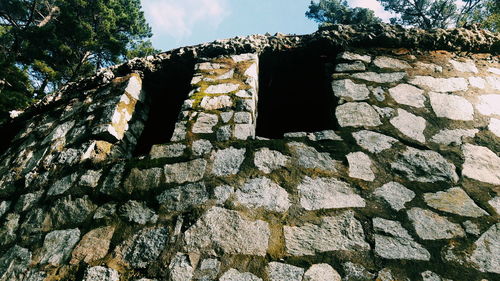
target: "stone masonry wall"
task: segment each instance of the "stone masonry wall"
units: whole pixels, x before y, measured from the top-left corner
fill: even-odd
[[[328,63],[333,65],[330,83],[338,104],[331,104],[332,117],[339,126],[320,131],[290,132],[278,139],[268,139],[257,135],[259,86],[259,57],[265,49],[210,56],[194,56],[194,74],[169,143],[153,143],[148,155],[134,155],[134,149],[141,138],[154,99],[144,86],[150,75],[161,70],[161,62],[175,57],[149,58],[140,62],[146,66],[139,71],[128,65],[106,70],[95,78],[70,87],[31,109],[12,123],[17,132],[0,156],[0,280],[133,280],[310,281],[343,280],[498,280],[500,272],[500,58],[488,53],[469,53],[431,49],[383,48],[375,44],[370,48],[321,46],[336,54]],[[312,92],[291,98],[315,98]],[[282,48],[309,48],[306,43]],[[304,108],[304,114],[315,109]]]

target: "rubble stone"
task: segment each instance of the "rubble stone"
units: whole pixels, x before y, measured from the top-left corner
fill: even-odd
[[[423,133],[426,127],[426,121],[423,117],[417,116],[403,109],[397,109],[398,115],[390,120],[390,123],[402,133],[406,136],[410,138],[418,141],[424,143],[426,140],[424,133]]]
[[[277,151],[267,148],[263,148],[255,152],[254,159],[254,163],[257,168],[261,171],[265,173],[270,173],[274,170],[281,168],[285,166],[289,160],[289,157],[286,156]]]
[[[382,198],[389,204],[391,208],[397,211],[405,208],[405,204],[410,201],[415,197],[415,193],[399,183],[395,182],[389,182],[376,189],[373,193],[376,196]]]
[[[362,207],[365,207],[365,202],[363,198],[355,193],[354,189],[347,183],[333,178],[321,178],[313,179],[307,176],[297,188],[299,192],[301,206],[307,210],[313,210],[337,208]]]
[[[500,173],[497,172],[500,170],[500,157],[486,147],[469,144],[465,144],[462,148],[463,150],[465,161],[463,167],[462,174],[467,177],[476,180],[483,182],[499,185],[500,183]]]
[[[213,251],[221,250],[227,254],[234,254],[264,256],[266,255],[270,233],[269,227],[267,223],[261,220],[251,221],[244,218],[237,212],[217,207],[212,207],[191,227],[185,233],[186,250],[190,252],[204,252],[213,253]]]
[[[303,281],[341,281],[341,277],[336,270],[332,268],[329,264],[323,263],[321,264],[315,264],[313,265],[305,272],[304,276]]]
[[[431,105],[437,117],[442,117],[450,119],[455,120],[469,121],[474,119],[474,111],[471,103],[464,98],[459,96],[431,92],[429,93],[430,101]]]
[[[407,211],[408,216],[412,223],[418,236],[422,239],[427,240],[450,239],[456,237],[461,237],[465,236],[463,229],[457,224],[451,222],[446,218],[439,215],[431,211],[419,208],[413,208]]]
[[[236,174],[239,170],[242,163],[245,158],[246,149],[242,148],[243,149],[237,149],[233,147],[230,147],[226,149],[219,150],[212,152],[211,158],[213,162],[212,173],[217,176],[224,176]]]
[[[40,264],[46,264],[59,265],[67,262],[73,249],[76,245],[80,239],[80,229],[70,229],[68,230],[56,230],[51,232],[46,235],[44,240],[43,245],[42,251],[40,255]]]
[[[333,92],[337,97],[345,99],[349,101],[359,101],[368,99],[370,93],[366,85],[362,84],[357,84],[353,82],[349,79],[345,79],[341,80],[334,80],[332,83],[332,88]]]
[[[345,251],[366,251],[370,249],[370,245],[366,242],[361,223],[354,218],[354,213],[349,210],[336,216],[323,217],[318,225],[307,223],[302,226],[284,226],[285,247],[288,254],[296,256],[313,255],[317,253],[342,250]]]
[[[378,126],[382,124],[378,115],[376,111],[368,104],[364,102],[360,102],[356,103],[351,102],[340,105],[336,108],[336,116],[340,126],[345,127],[360,127],[367,126],[371,127]]]
[[[424,198],[425,202],[431,207],[442,211],[468,217],[480,217],[489,214],[479,207],[467,194],[464,190],[458,187],[453,187],[446,191],[442,191],[435,193],[425,193]]]
[[[303,281],[304,269],[288,264],[278,262],[270,262],[267,267],[267,271],[268,277],[270,281]]]
[[[361,179],[367,181],[371,181],[375,180],[375,175],[371,169],[372,164],[371,160],[368,155],[362,152],[353,152],[346,155],[348,161],[349,167],[349,177]]]
[[[206,160],[202,159],[196,159],[191,161],[172,164],[167,164],[164,166],[165,182],[168,183],[172,183],[172,182],[180,184],[187,182],[194,182],[199,180],[203,178],[207,164]]]
[[[277,212],[286,212],[290,206],[290,202],[288,198],[288,194],[285,189],[284,189],[266,177],[257,178],[248,180],[241,188],[236,191],[236,198],[239,203],[250,208],[257,208],[261,207],[267,210]]]
[[[414,86],[407,84],[400,84],[395,87],[389,89],[389,93],[394,100],[400,104],[408,105],[419,108],[423,107],[426,100],[425,96],[423,95],[424,91]]]

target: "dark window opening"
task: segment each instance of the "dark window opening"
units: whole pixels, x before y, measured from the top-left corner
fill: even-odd
[[[140,156],[148,153],[154,144],[160,144],[169,142],[172,136],[183,102],[187,97],[191,89],[190,83],[194,73],[194,69],[195,61],[191,59],[179,59],[177,60],[168,62],[163,65],[161,70],[156,71],[147,75],[143,83],[149,106],[149,115],[142,133],[138,140],[133,156]]]
[[[334,113],[337,100],[331,89],[331,76],[333,72],[333,63],[338,52],[334,47],[324,43],[319,43],[315,46],[276,52],[263,53],[260,57],[258,116],[257,123],[257,136],[272,138],[282,138],[284,133],[301,131],[310,132],[331,129],[336,130],[338,126]]]

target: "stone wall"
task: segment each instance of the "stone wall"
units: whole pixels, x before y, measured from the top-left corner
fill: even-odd
[[[500,58],[494,54],[499,35],[478,31],[456,30],[427,32],[386,27],[376,34],[377,26],[353,33],[352,27],[338,27],[306,36],[257,36],[220,41],[137,60],[105,70],[51,96],[2,128],[5,133],[0,160],[0,280],[242,280],[289,281],[350,280],[497,280],[500,274]],[[281,138],[269,139],[258,135],[259,117],[259,92],[269,86],[259,82],[260,56],[298,49],[324,58],[334,101],[329,107],[333,127],[287,133]],[[194,69],[188,92],[153,93],[170,61],[187,61]],[[184,95],[176,123],[162,126],[162,115],[149,111],[159,99],[154,95]],[[160,143],[144,135],[152,123],[159,134],[168,135],[170,142]],[[462,53],[454,39],[469,31],[470,35],[462,46],[472,52]],[[420,48],[406,49],[401,37],[424,43]],[[315,98],[318,93],[291,93],[289,99]],[[393,49],[378,40],[389,38],[395,34]],[[146,154],[137,153],[136,146],[151,147]],[[371,41],[360,43],[360,38],[372,31]],[[335,40],[349,34],[351,39],[340,44]],[[304,117],[318,108],[302,108]],[[166,114],[178,106],[165,104]],[[450,39],[436,39],[444,33]],[[276,115],[286,112],[276,107]]]

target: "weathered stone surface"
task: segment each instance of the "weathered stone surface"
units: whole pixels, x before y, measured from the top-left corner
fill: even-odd
[[[9,210],[11,203],[10,201],[1,201],[0,204],[0,218]]]
[[[203,140],[198,140],[194,141],[192,147],[192,151],[195,156],[201,156],[211,152],[213,146],[212,145],[210,141],[201,139]]]
[[[58,265],[63,264],[67,262],[73,249],[76,245],[80,239],[80,229],[70,229],[68,230],[59,230],[53,231],[47,234],[45,238],[39,260],[40,264],[47,264]]]
[[[242,273],[235,269],[231,268],[221,276],[219,280],[222,281],[262,281],[262,279],[256,276],[251,273],[247,272]]]
[[[237,212],[217,207],[212,207],[190,228],[185,232],[186,250],[192,252],[205,252],[212,253],[221,249],[224,253],[231,254],[253,255],[264,256],[267,251],[270,234],[269,225],[265,222],[260,220],[252,221],[245,219]]]
[[[403,228],[399,222],[378,218],[374,218],[373,221],[374,230],[378,232],[384,232],[386,235],[375,234],[375,253],[383,258],[390,259],[421,260],[425,261],[430,259],[430,253],[418,243],[414,241],[407,231]]]
[[[234,127],[234,132],[233,134],[236,139],[242,140],[253,139],[255,136],[255,125],[253,124],[235,124]]]
[[[222,185],[220,186],[216,186],[214,189],[214,197],[216,200],[218,204],[222,204],[234,193],[234,189],[232,186],[226,185]]]
[[[88,219],[97,206],[90,201],[87,196],[73,200],[69,196],[60,199],[56,201],[55,205],[51,208],[50,212],[52,213],[52,221],[55,226],[58,227],[69,225],[77,225],[83,222]]]
[[[375,253],[379,256],[386,259],[420,260],[425,261],[430,260],[430,254],[428,251],[415,241],[398,237],[392,237],[376,234],[374,235],[375,241]]]
[[[233,107],[233,103],[230,97],[225,95],[221,95],[223,96],[210,97],[206,96],[201,101],[200,106],[206,110],[217,110],[221,109]]]
[[[346,262],[342,264],[343,270],[344,268],[345,275],[343,278],[344,281],[372,281],[375,277],[375,275],[368,271],[366,268],[359,264],[357,264],[350,262]]]
[[[158,145],[153,145],[151,149],[150,154],[151,159],[163,158],[164,157],[170,158],[174,157],[178,157],[182,156],[186,147],[184,144],[178,143],[174,143],[176,144],[170,144],[164,145],[166,144]]]
[[[405,203],[409,202],[415,197],[415,193],[404,186],[396,182],[389,182],[376,189],[373,193],[376,196],[384,199],[384,201],[388,203],[392,209],[398,211],[405,208]]]
[[[489,228],[486,232],[482,234],[480,238],[474,243],[475,248],[471,255],[470,259],[480,271],[485,272],[490,272],[500,274],[500,223],[497,223]]]
[[[87,263],[91,263],[95,261],[105,257],[108,252],[111,240],[115,231],[115,227],[111,226],[107,226],[94,229],[90,231],[83,236],[81,240],[75,248],[72,253],[72,258],[70,262],[71,264],[75,264],[81,261]]]
[[[224,94],[232,92],[238,90],[240,86],[238,84],[226,83],[222,83],[224,84],[210,85],[205,91],[205,93],[210,94]]]
[[[335,66],[335,71],[337,72],[341,72],[360,71],[365,71],[366,69],[365,65],[363,62],[359,61],[355,61],[352,63],[340,63]]]
[[[164,166],[165,182],[168,183],[172,183],[172,182],[181,184],[187,182],[194,182],[199,180],[203,178],[207,164],[206,160],[202,159],[196,159],[191,161],[172,164],[167,164]]]
[[[244,124],[251,124],[252,122],[252,114],[249,112],[236,112],[234,115],[234,121],[235,123]]]
[[[500,137],[500,119],[493,118],[492,117],[488,126],[488,128],[492,133],[498,137]]]
[[[83,281],[119,281],[119,273],[115,270],[114,269],[101,266],[96,266],[92,267],[89,267],[85,272],[83,279]]]
[[[498,106],[500,103],[500,94],[486,94],[488,95],[483,95],[479,96],[479,100],[477,104],[476,103],[476,108],[481,114],[489,116],[492,115],[500,115],[500,107]]]
[[[370,245],[366,242],[361,223],[354,218],[354,212],[347,211],[336,216],[327,217],[323,217],[318,225],[311,224],[307,223],[302,226],[296,227],[284,226],[285,247],[288,254],[297,256],[312,255],[317,253],[342,250],[349,251],[366,251],[370,249]]]
[[[349,79],[345,79],[341,80],[334,80],[332,83],[332,88],[334,95],[340,98],[350,101],[359,101],[368,99],[370,92],[365,84],[357,84],[353,82]]]
[[[478,73],[478,70],[475,64],[472,60],[464,61],[463,62],[454,60],[449,60],[450,64],[454,67],[455,70],[462,72],[467,72]]]
[[[221,142],[222,141],[226,141],[230,139],[232,135],[232,132],[231,125],[227,125],[219,127],[216,133],[217,141]]]
[[[388,268],[384,268],[378,272],[376,281],[394,281],[395,279],[392,274],[391,270]]]
[[[452,281],[452,280],[444,278],[442,278],[437,274],[431,271],[427,270],[427,271],[421,273],[422,280],[425,281]]]
[[[307,133],[305,132],[287,132],[289,133],[284,133],[284,137],[287,138],[303,138],[307,136]]]
[[[202,260],[200,265],[197,271],[195,276],[195,280],[205,280],[209,281],[212,280],[216,280],[216,278],[219,273],[221,265],[220,261],[214,258],[207,258],[203,260]]]
[[[419,208],[413,208],[407,211],[408,216],[413,225],[418,236],[422,239],[427,240],[450,239],[456,237],[461,237],[465,236],[463,229],[457,224],[451,222],[446,218],[439,215],[431,211]]]
[[[466,91],[468,88],[468,81],[464,78],[436,78],[429,76],[415,76],[409,80],[409,83],[420,87],[424,87],[434,92],[445,92]]]
[[[92,188],[97,187],[98,184],[102,174],[102,170],[88,170],[80,177],[79,184],[81,186]]]
[[[95,212],[93,218],[94,219],[100,219],[113,216],[116,212],[116,208],[117,204],[115,203],[106,203],[98,208]]]
[[[480,131],[477,129],[444,129],[435,134],[431,139],[431,141],[437,143],[445,145],[459,145],[463,143],[463,139],[466,138],[472,138]]]
[[[185,211],[191,208],[201,204],[208,200],[208,193],[204,183],[201,182],[197,183],[192,183],[180,186],[166,190],[156,197],[160,205],[164,208],[169,211]]]
[[[458,176],[455,171],[455,166],[438,153],[430,150],[421,150],[410,147],[408,147],[403,153],[399,155],[395,162],[390,164],[392,169],[403,176],[407,179],[413,181],[428,182],[447,181],[458,182]]]
[[[498,185],[500,184],[500,173],[497,171],[500,171],[500,157],[486,147],[469,144],[465,144],[462,148],[464,155],[465,161],[463,167],[462,174],[467,177],[473,179],[480,181]]]
[[[160,184],[162,179],[162,168],[153,168],[141,170],[137,168],[133,168],[124,183],[124,188],[129,194],[135,191],[144,191],[157,188]],[[112,190],[110,190],[108,194],[112,193]]]
[[[143,202],[139,202],[134,200],[130,200],[120,207],[119,210],[120,215],[129,221],[135,223],[143,225],[149,223],[156,223],[158,217],[154,211],[147,207],[147,205]]]
[[[270,211],[279,212],[286,212],[290,206],[290,203],[287,191],[277,184],[266,177],[257,178],[248,180],[241,188],[236,191],[236,198],[239,203],[250,208],[263,208]]]
[[[408,137],[423,143],[426,141],[425,135],[423,133],[426,127],[426,121],[423,117],[417,116],[403,109],[397,109],[398,115],[390,120],[390,123],[396,128],[403,134]]]
[[[354,103],[350,102],[342,105],[339,105],[336,109],[336,116],[340,126],[345,127],[350,126],[354,127],[371,126],[378,126],[382,124],[378,115],[376,111],[368,104],[364,102]]]
[[[361,73],[356,73],[351,76],[351,77],[372,82],[381,83],[392,83],[397,82],[404,78],[407,74],[404,72],[383,73],[371,72],[363,72]]]
[[[478,225],[471,221],[464,221],[462,224],[465,230],[468,234],[473,234],[471,235],[477,236],[481,234],[480,230],[478,226]]]
[[[494,208],[498,215],[499,214],[500,216],[500,196],[497,196],[487,202]]]
[[[213,161],[212,174],[219,176],[223,176],[232,175],[238,173],[239,169],[245,158],[246,149],[242,148],[243,149],[237,149],[233,147],[228,147],[230,148],[214,151],[211,155],[211,160]]]
[[[303,281],[341,281],[341,277],[336,270],[332,268],[329,264],[323,263],[321,264],[315,264],[313,265],[305,272],[304,276]]]
[[[53,184],[52,185],[47,192],[47,195],[50,196],[60,195],[69,190],[78,177],[78,173],[75,173],[68,175],[57,181]]]
[[[313,210],[337,208],[362,207],[365,207],[365,202],[362,197],[355,193],[354,189],[347,183],[333,178],[321,178],[313,179],[306,176],[302,182],[297,188],[299,192],[301,206],[307,210]]]
[[[363,55],[351,52],[346,51],[341,53],[338,56],[338,58],[345,60],[354,61],[360,61],[368,63],[372,62],[371,61],[371,56],[369,55]]]
[[[267,274],[270,281],[303,281],[304,269],[288,264],[277,262],[270,262],[266,268]]]
[[[277,151],[267,148],[262,148],[255,152],[254,157],[254,165],[261,171],[265,173],[270,173],[274,170],[285,167],[290,158]]]
[[[355,178],[361,179],[367,181],[372,181],[375,179],[375,175],[371,169],[372,164],[371,160],[368,155],[362,152],[353,152],[346,155],[347,160],[349,165],[349,176]]]
[[[431,106],[437,117],[442,117],[454,120],[458,120],[469,121],[474,119],[474,110],[471,103],[466,99],[462,97],[456,95],[452,95],[430,92],[429,94]]]
[[[191,265],[186,255],[182,253],[176,253],[174,257],[172,259],[168,267],[170,274],[170,279],[168,280],[175,281],[191,281],[194,273],[194,269]]]
[[[342,141],[342,138],[338,135],[332,130],[325,130],[316,132],[310,133],[308,133],[307,136],[309,139],[313,141],[330,140]]]
[[[464,190],[458,187],[453,187],[446,191],[442,191],[435,193],[425,193],[424,196],[425,201],[429,206],[438,210],[455,214],[463,216],[472,217],[480,217],[489,214],[479,207],[467,194]]]
[[[424,91],[414,86],[407,84],[400,84],[395,87],[389,89],[389,93],[394,100],[400,104],[408,105],[419,108],[423,107],[426,100],[425,96],[423,95]]]
[[[337,161],[333,160],[329,154],[330,153],[321,153],[312,147],[306,145],[302,143],[296,142],[287,143],[291,151],[299,166],[308,169],[317,169],[327,171],[336,171]]]
[[[373,64],[379,68],[385,69],[383,68],[394,69],[404,69],[411,68],[411,66],[405,61],[389,57],[381,56],[378,57],[377,56],[373,62]]]
[[[357,132],[353,132],[352,134],[355,140],[358,145],[372,153],[379,153],[387,149],[390,149],[394,143],[398,142],[396,139],[379,133],[366,130],[362,130]]]
[[[491,86],[490,87],[496,90],[500,90],[500,77],[492,76],[487,76],[486,79],[487,83]],[[498,98],[497,99],[498,101]]]
[[[44,192],[43,190],[39,190],[39,191],[31,193],[24,194],[20,196],[15,206],[15,210],[18,212],[23,212],[32,208],[35,204],[39,202],[42,197]]]
[[[218,122],[218,116],[214,114],[210,114],[202,112],[198,115],[197,121],[194,124],[192,128],[192,132],[195,133],[213,133],[213,129],[212,129]]]
[[[166,228],[163,227],[144,229],[139,232],[132,237],[132,244],[128,246],[125,250],[124,255],[124,260],[134,267],[139,268],[145,268],[151,262],[157,259],[160,254],[164,248],[166,244],[168,236],[168,232]]]
[[[426,63],[419,61],[418,61],[414,64],[417,69],[428,70],[432,72],[441,73],[443,70],[441,66],[434,64],[430,63]]]
[[[180,141],[185,139],[186,137],[186,129],[187,121],[180,121],[175,124],[175,125],[173,134],[171,138],[171,141]]]
[[[16,213],[11,213],[6,216],[6,217],[1,228],[0,229],[0,246],[4,246],[9,244],[15,241],[17,237],[17,231],[19,227],[20,215]]]
[[[483,78],[479,77],[469,77],[468,80],[472,88],[473,87],[483,89],[484,89],[486,85],[486,81]]]
[[[125,170],[125,163],[122,162],[117,164],[113,165],[105,179],[102,187],[99,192],[109,195],[114,194],[120,188],[121,182],[122,177]],[[132,178],[132,171],[130,177],[136,181],[129,182],[129,187],[133,188],[136,184],[141,182],[140,179],[141,173],[137,170]],[[124,186],[127,186],[127,182],[126,180]],[[161,174],[161,169],[159,169],[159,170]]]
[[[26,271],[31,261],[31,253],[28,249],[15,245],[4,252],[3,252],[0,258],[0,280],[4,281],[13,280],[18,280],[19,275]]]

